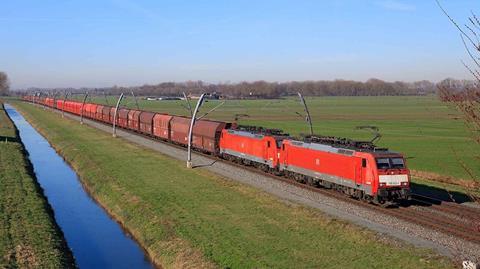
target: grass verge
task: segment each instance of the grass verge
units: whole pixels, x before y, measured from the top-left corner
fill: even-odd
[[[45,197],[32,172],[32,168],[13,124],[7,116],[0,101],[0,268],[74,268],[74,261],[72,253],[67,246],[62,233],[55,222],[52,211]]]
[[[26,117],[52,144],[76,170],[84,184],[95,198],[123,225],[132,233],[156,263],[166,267],[210,268],[214,267],[249,268],[448,268],[453,266],[451,262],[428,251],[407,246],[395,246],[371,232],[339,220],[332,219],[314,210],[295,205],[288,205],[269,195],[250,187],[226,180],[206,171],[186,169],[183,163],[164,156],[158,153],[118,139],[114,139],[108,134],[61,117],[55,113],[43,110],[26,103],[15,104]]]

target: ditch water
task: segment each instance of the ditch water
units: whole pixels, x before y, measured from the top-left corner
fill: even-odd
[[[72,250],[79,268],[154,268],[136,242],[125,233],[121,228],[89,195],[83,188],[76,173],[50,145],[46,139],[42,136],[11,106],[6,103],[5,108],[7,112],[19,131],[20,137],[29,154],[29,158],[33,166],[36,177],[54,211],[55,219],[62,230],[68,245]]]

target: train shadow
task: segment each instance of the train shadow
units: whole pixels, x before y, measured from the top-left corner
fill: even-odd
[[[207,164],[196,165],[192,166],[192,168],[196,168],[207,167],[212,166],[217,162],[216,160],[211,163]]]
[[[411,191],[413,195],[422,196],[423,199],[427,197],[432,199],[427,202],[434,204],[438,204],[442,202],[451,202],[460,204],[468,202],[473,202],[472,197],[462,192],[457,191],[447,190],[443,188],[432,186],[411,182],[410,187],[411,185]],[[411,202],[415,203],[415,199]]]

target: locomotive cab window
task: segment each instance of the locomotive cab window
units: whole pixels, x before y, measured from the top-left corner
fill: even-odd
[[[393,168],[399,169],[404,168],[405,168],[405,166],[403,158],[390,158],[391,162],[392,169]]]
[[[390,163],[389,158],[378,158],[376,159],[377,169],[389,169],[390,167]]]
[[[366,159],[362,159],[362,166],[364,169],[367,165],[367,160]]]
[[[396,157],[392,158],[378,158],[376,159],[377,169],[401,169],[405,168],[405,164],[403,158]]]
[[[267,141],[267,147],[270,147],[270,141]]]

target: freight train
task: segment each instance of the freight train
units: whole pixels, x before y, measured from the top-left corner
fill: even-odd
[[[309,185],[334,189],[358,199],[384,205],[408,200],[410,195],[410,173],[402,154],[377,147],[371,143],[341,138],[321,136],[307,136],[301,139],[289,135],[279,130],[250,126],[242,126],[226,122],[200,119],[196,122],[193,128],[192,146],[195,150],[248,166],[253,166],[266,172],[285,177]],[[117,111],[116,126],[175,144],[186,146],[188,142],[188,134],[191,119],[187,117],[122,108]],[[115,111],[114,107],[91,103],[85,103],[30,96],[25,96],[23,100],[32,102],[108,124],[113,124]]]

